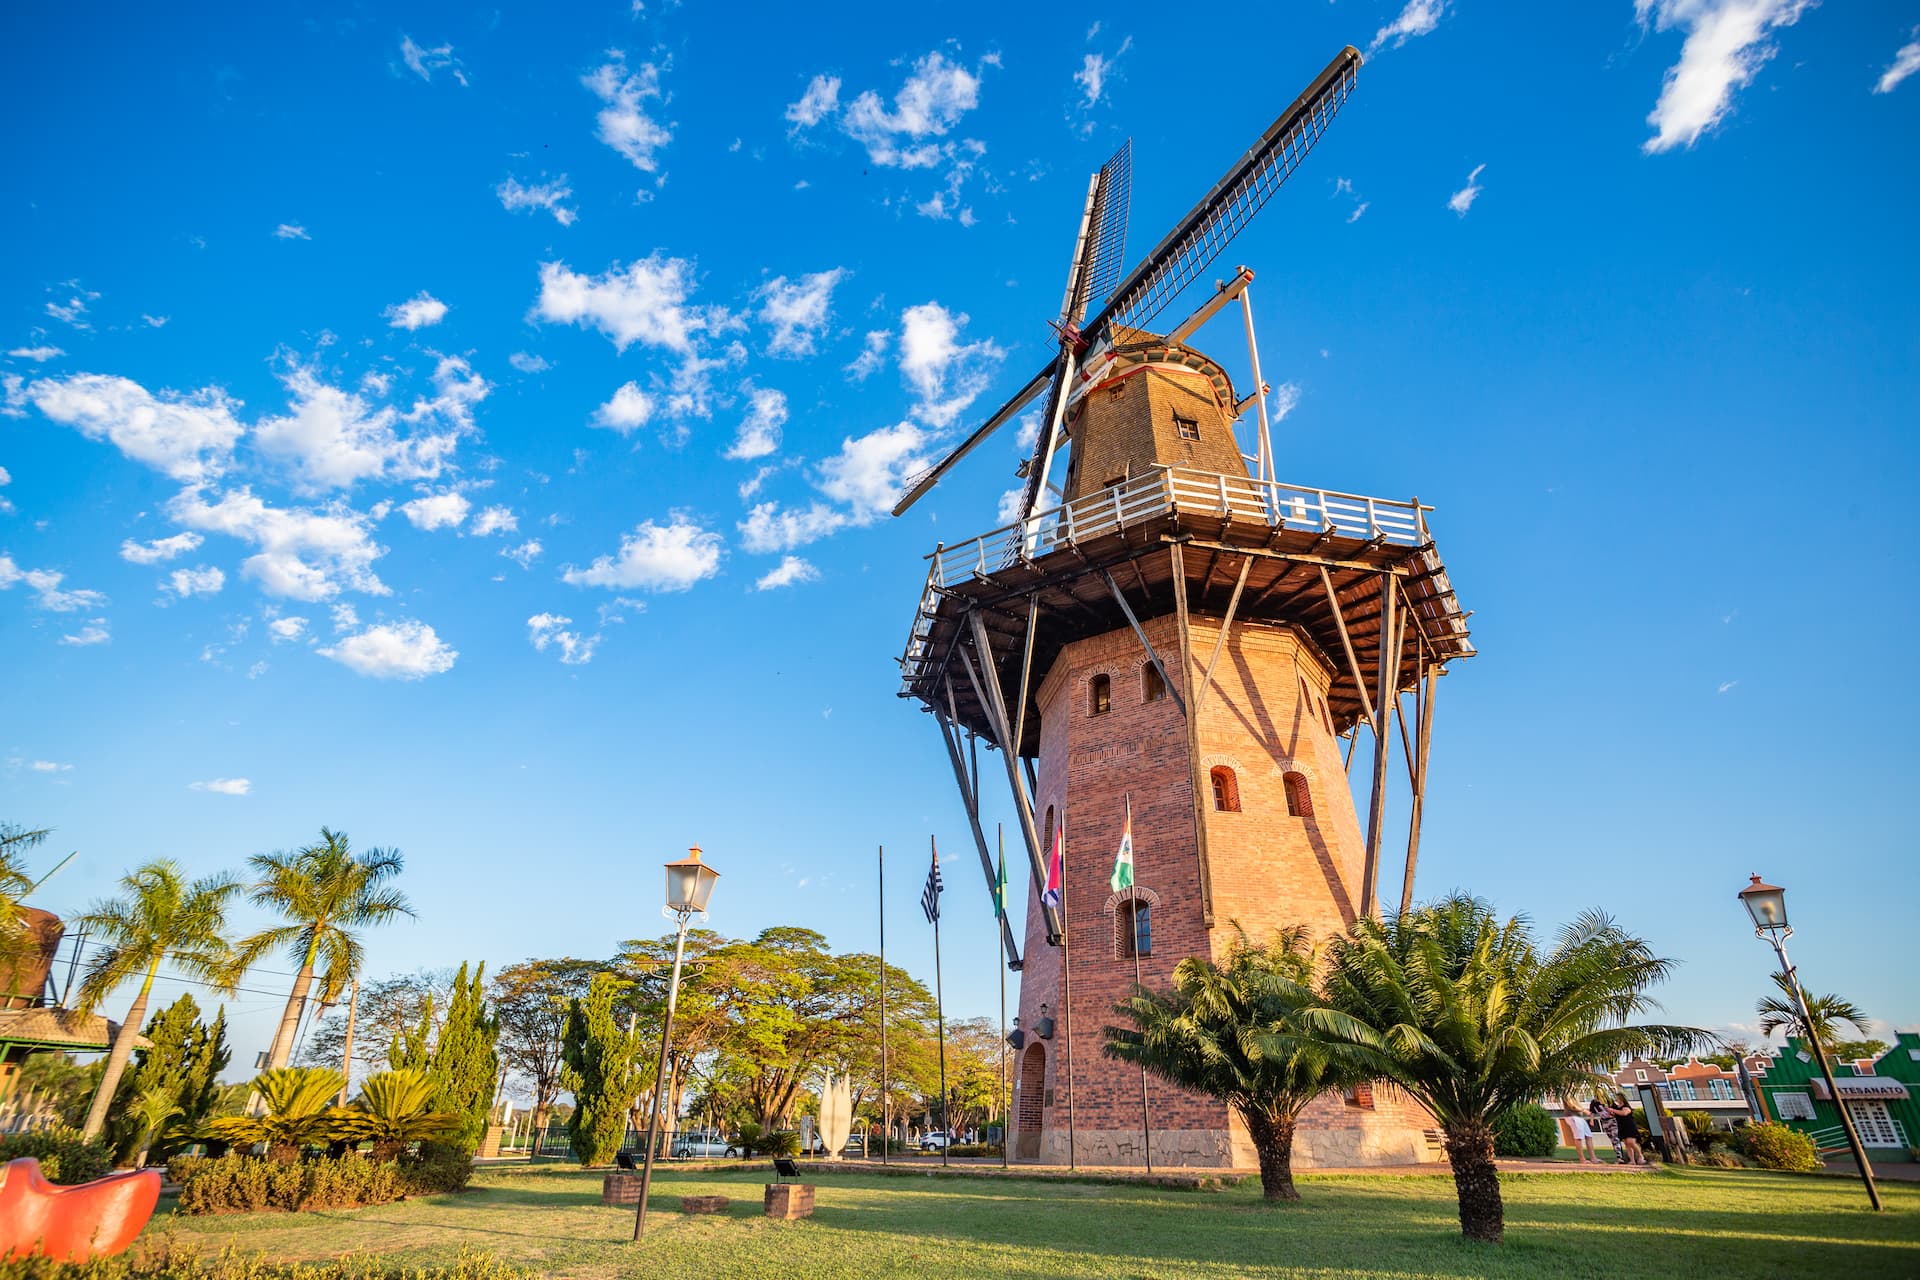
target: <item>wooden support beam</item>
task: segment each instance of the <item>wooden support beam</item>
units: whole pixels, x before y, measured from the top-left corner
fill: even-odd
[[[991,724],[1006,766],[1010,788],[1013,792],[1021,830],[1029,854],[1030,872],[1037,890],[1044,892],[1047,874],[1041,847],[1041,838],[1035,824],[1032,799],[1021,779],[1017,748],[1009,744],[1011,729],[997,681],[991,670],[979,672],[965,650],[958,650],[966,674]],[[1059,945],[1064,927],[1058,912],[1043,901],[1042,905],[1049,944]],[[985,629],[977,613],[969,612],[968,619],[973,633],[976,650],[991,655]]]
[[[1393,681],[1397,679],[1397,657],[1391,639],[1396,628],[1394,618],[1395,596],[1390,579],[1382,582],[1382,637],[1374,702],[1374,724],[1376,749],[1366,834],[1361,902],[1361,915],[1375,915],[1377,902],[1377,880],[1385,815],[1389,746],[1386,720]]]
[[[1352,764],[1357,750],[1359,725],[1357,721],[1350,729],[1348,734],[1349,746],[1345,756],[1344,770],[1350,778]]]
[[[973,775],[969,784],[967,767],[956,739],[958,727],[936,712],[936,716],[959,786],[970,829],[985,872],[990,897],[995,894],[997,887],[997,873],[985,839],[979,811],[979,789],[976,750]],[[1008,915],[1003,913],[1000,920],[1003,944],[1009,968],[1018,970],[1021,962]],[[949,700],[951,704],[951,688],[949,680]]]
[[[1194,713],[1196,718],[1206,697],[1236,613],[1252,562],[1252,558],[1243,558],[1239,574],[1204,675],[1193,694]]]
[[[1271,550],[1260,544],[1245,545],[1188,537],[1177,539],[1195,550],[1217,550],[1236,555],[1254,555],[1264,558],[1372,574],[1385,573],[1400,574],[1404,569],[1397,563],[1322,556],[1309,549],[1299,551]],[[1171,535],[1162,535],[1162,542],[1172,543],[1177,540]]]
[[[1326,566],[1320,566],[1320,578],[1342,645],[1366,720],[1378,724],[1369,698],[1366,685],[1331,577]]]
[[[1030,596],[1019,685],[1019,693],[1014,716],[1012,748],[1018,754],[1023,744],[1026,713],[1029,700],[1029,685],[1037,620],[1038,605],[1037,596]]]
[[[1403,914],[1412,908],[1421,827],[1430,753],[1436,677],[1440,672],[1430,664],[1425,669],[1423,699],[1417,721],[1418,762],[1411,804],[1409,834],[1401,899],[1401,910]]]
[[[1198,717],[1183,707],[1187,728],[1197,869],[1201,900],[1203,926],[1211,930],[1214,924],[1213,903],[1204,805],[1207,789],[1203,784]],[[1182,684],[1191,692],[1194,688],[1194,665],[1182,546],[1177,542],[1170,547],[1172,578],[1182,670]]]
[[[1100,573],[1146,653],[1182,714],[1187,715],[1187,704],[1180,691],[1175,685],[1132,610],[1110,573],[1103,569]],[[1182,620],[1185,616],[1185,584],[1183,579],[1176,579],[1176,598],[1181,602],[1180,609]]]

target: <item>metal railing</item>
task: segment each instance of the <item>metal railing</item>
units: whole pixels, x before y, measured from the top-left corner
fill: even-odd
[[[1892,1141],[1874,1140],[1881,1136],[1877,1125],[1862,1126],[1862,1146],[1883,1149],[1908,1149],[1910,1144],[1902,1121],[1890,1118],[1887,1123],[1892,1128]],[[1836,1125],[1805,1131],[1821,1155],[1850,1151],[1843,1125]],[[1860,1123],[1856,1113],[1856,1126]]]

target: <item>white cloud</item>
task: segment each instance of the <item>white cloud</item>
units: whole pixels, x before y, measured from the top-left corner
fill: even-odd
[[[760,554],[790,550],[832,535],[850,523],[849,516],[818,500],[800,510],[782,510],[778,503],[770,501],[753,506],[747,518],[737,526],[742,536],[742,545],[749,553]]]
[[[1396,48],[1402,46],[1410,39],[1428,34],[1436,29],[1448,6],[1448,0],[1409,0],[1394,21],[1378,30],[1367,50],[1367,56],[1371,57],[1389,43]]]
[[[584,665],[590,661],[601,638],[599,633],[584,637],[580,632],[566,629],[571,625],[571,618],[543,612],[527,619],[529,639],[536,651],[545,652],[551,647],[557,650],[560,661],[567,665]]]
[[[233,414],[240,405],[220,389],[208,387],[186,396],[165,389],[156,395],[128,378],[82,373],[64,379],[36,381],[26,386],[25,395],[50,420],[74,427],[90,439],[108,439],[125,455],[180,481],[196,482],[222,473],[244,428]]]
[[[291,401],[289,414],[263,419],[255,429],[255,442],[261,454],[289,465],[296,488],[307,493],[350,487],[364,478],[433,479],[447,466],[457,446],[459,430],[470,423],[467,402],[487,392],[483,380],[477,389],[457,377],[465,362],[457,362],[459,367],[446,373],[439,398],[418,401],[414,410],[406,415],[389,406],[375,406],[360,395],[325,384],[312,368],[295,366],[282,377]],[[402,437],[397,429],[402,422],[422,422],[438,413],[453,419],[456,427],[447,431],[421,431]]]
[[[271,619],[267,628],[274,643],[285,643],[295,641],[303,637],[309,628],[309,619],[298,616],[288,616]]]
[[[250,780],[245,778],[217,778],[205,781],[198,781],[188,784],[190,790],[232,796],[244,796],[250,793]]]
[[[159,316],[143,313],[142,319],[149,327],[157,329],[165,326],[169,322],[170,316]]]
[[[1734,92],[1750,83],[1778,49],[1769,36],[1774,30],[1795,24],[1814,0],[1635,0],[1635,14],[1643,28],[1649,25],[1660,32],[1679,27],[1687,33],[1678,62],[1666,72],[1659,99],[1646,120],[1657,132],[1643,144],[1643,151],[1652,154],[1693,145],[1702,134],[1715,127],[1731,109]]]
[[[285,240],[311,240],[311,235],[303,225],[289,223],[281,223],[276,228],[273,234],[277,238]]]
[[[1006,352],[988,339],[962,345],[958,340],[959,331],[968,321],[966,314],[955,315],[936,302],[911,306],[903,313],[899,341],[899,362],[902,373],[919,398],[914,413],[931,427],[944,427],[951,424],[987,386],[993,366]]]
[[[762,591],[814,581],[819,577],[817,569],[807,561],[797,556],[787,555],[776,568],[759,578],[756,583],[756,589]]]
[[[693,263],[658,253],[622,268],[618,264],[600,276],[577,274],[560,262],[543,263],[540,270],[541,291],[532,315],[545,322],[590,324],[602,331],[622,353],[635,342],[683,355],[692,353],[695,335],[717,326],[713,312],[687,305],[693,289]]]
[[[577,211],[563,203],[573,195],[566,176],[562,174],[557,179],[532,185],[522,185],[516,178],[509,176],[495,189],[503,207],[508,211],[546,209],[561,226],[570,226],[577,220]]]
[[[851,381],[861,382],[883,367],[885,354],[891,343],[891,332],[886,330],[875,330],[867,333],[863,350],[859,356],[845,367],[845,371]]]
[[[62,572],[42,569],[21,569],[10,555],[0,554],[0,590],[9,590],[17,583],[23,583],[36,594],[35,607],[52,612],[70,612],[96,609],[107,602],[107,597],[99,591],[88,589],[63,589],[60,585],[66,577]]]
[[[389,321],[390,327],[414,330],[438,324],[443,320],[448,310],[447,304],[433,297],[424,290],[405,302],[390,305],[382,314]]]
[[[815,338],[825,329],[830,317],[832,291],[848,273],[842,267],[827,271],[805,275],[798,282],[789,282],[785,276],[777,277],[757,290],[754,296],[761,303],[756,317],[774,331],[767,344],[768,355],[797,357],[813,355]]]
[[[191,569],[181,569],[173,571],[165,586],[181,599],[197,595],[209,595],[218,593],[225,585],[225,574],[220,568],[211,566],[198,566]]]
[[[143,565],[150,565],[166,561],[188,553],[200,547],[204,540],[198,533],[184,532],[144,543],[129,539],[123,541],[120,552],[121,558],[131,563]]]
[[[503,548],[499,554],[516,562],[524,569],[530,568],[532,562],[545,551],[542,542],[535,537],[517,546]]]
[[[401,55],[407,67],[424,81],[431,82],[433,72],[444,69],[450,69],[455,80],[464,87],[469,83],[459,60],[454,54],[450,43],[429,48],[423,47],[404,34],[401,46]]]
[[[83,647],[110,642],[110,634],[105,619],[96,617],[90,619],[74,633],[63,634],[60,643],[64,645]]]
[[[1915,37],[1897,51],[1893,62],[1886,68],[1873,89],[1874,94],[1886,94],[1892,92],[1900,83],[1920,69],[1920,25],[1910,31],[1910,36]]]
[[[1717,687],[1716,693],[1723,695],[1731,691],[1740,682],[1737,680],[1733,680],[1720,683]]]
[[[1083,55],[1083,67],[1071,77],[1082,93],[1079,107],[1083,110],[1090,110],[1099,104],[1105,96],[1109,80],[1120,57],[1130,50],[1132,39],[1128,36],[1111,58],[1098,52]]]
[[[1448,207],[1458,215],[1464,217],[1483,190],[1476,180],[1487,165],[1483,163],[1474,168],[1469,175],[1465,186],[1451,195],[1448,201]]]
[[[509,363],[514,369],[529,375],[544,372],[553,366],[544,357],[524,352],[514,352],[509,357]]]
[[[817,485],[824,494],[850,508],[852,523],[866,524],[888,513],[900,494],[908,477],[926,468],[932,460],[924,453],[929,441],[925,432],[913,422],[903,422],[843,441],[840,452],[820,464]]]
[[[1366,201],[1359,201],[1354,208],[1346,220],[1349,225],[1356,222],[1363,216],[1369,206],[1370,202]]]
[[[600,556],[586,569],[567,568],[562,577],[569,584],[662,591],[683,591],[718,572],[723,550],[720,535],[702,528],[681,514],[674,514],[666,526],[649,520],[638,525],[633,533],[623,537],[617,556]]]
[[[474,536],[487,536],[497,533],[517,532],[518,524],[517,517],[508,507],[496,505],[484,508],[473,520],[471,531]]]
[[[319,650],[320,654],[344,665],[365,677],[417,680],[452,669],[459,653],[438,637],[431,626],[417,621],[376,624]]]
[[[642,172],[655,173],[658,167],[657,152],[670,143],[672,125],[663,125],[650,117],[642,103],[662,97],[659,66],[645,62],[629,74],[622,52],[610,51],[610,61],[581,80],[605,105],[598,114],[599,138]]]
[[[459,525],[469,513],[471,504],[462,494],[449,491],[415,499],[401,505],[399,510],[417,528],[429,531]]]
[[[50,301],[45,304],[45,313],[50,317],[61,321],[78,330],[85,331],[92,327],[86,316],[89,310],[89,303],[99,298],[99,292],[83,289],[77,281],[69,281],[62,287],[72,291],[65,303]]]
[[[43,760],[34,760],[27,765],[33,772],[52,773],[70,772],[73,768],[72,764]]]
[[[925,140],[945,136],[967,112],[977,107],[980,79],[934,50],[915,61],[912,73],[894,97],[891,112],[876,93],[866,90],[847,106],[842,121],[846,133],[864,146],[872,163],[886,167],[925,168],[936,166],[945,153],[941,146]]]
[[[49,345],[38,345],[40,346],[16,348],[7,352],[8,356],[40,363],[65,355],[62,349]]]
[[[740,425],[734,442],[724,455],[730,459],[747,461],[761,458],[773,453],[780,447],[782,428],[789,416],[786,397],[783,392],[769,388],[758,388],[748,384],[742,388],[749,398],[748,412]]]
[[[632,380],[618,388],[609,401],[599,407],[594,413],[592,425],[613,430],[625,436],[647,423],[654,411],[654,401]]]
[[[335,631],[351,630],[359,625],[357,612],[351,603],[341,602],[331,606],[330,615]]]
[[[841,78],[815,74],[799,100],[788,105],[785,110],[785,118],[798,130],[812,127],[838,109],[838,100]]]
[[[372,541],[372,519],[338,502],[319,508],[275,508],[244,487],[229,491],[208,502],[201,487],[186,489],[168,503],[167,513],[176,523],[201,532],[219,533],[251,543],[260,550],[241,565],[242,575],[253,580],[268,594],[310,601],[328,600],[346,589],[379,596],[391,593],[372,571],[372,563],[386,551]]]

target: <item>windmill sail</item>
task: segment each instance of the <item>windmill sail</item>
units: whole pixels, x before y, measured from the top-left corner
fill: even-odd
[[[1106,284],[1123,258],[1127,202],[1130,189],[1130,141],[1103,166],[1093,197],[1093,213],[1070,280],[1063,323],[1073,325],[1094,298],[1108,297],[1092,321],[1078,328],[1081,341],[1094,345],[1114,326],[1145,326],[1211,264],[1301,163],[1352,92],[1363,57],[1348,45],[1168,234],[1108,295]],[[911,482],[891,514],[902,515],[968,453],[1054,383],[1073,335],[1063,335],[1063,350],[957,448]],[[1029,474],[1023,517],[1035,509],[1042,459],[1053,443],[1044,429]],[[1061,389],[1053,385],[1048,405],[1049,420]]]

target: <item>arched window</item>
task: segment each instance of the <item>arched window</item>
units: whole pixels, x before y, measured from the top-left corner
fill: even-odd
[[[1050,859],[1054,840],[1055,820],[1055,811],[1054,806],[1049,805],[1045,813],[1044,844],[1043,858]]]
[[[1239,812],[1241,807],[1236,778],[1232,769],[1224,765],[1214,767],[1210,773],[1215,809],[1226,812]]]
[[[1111,708],[1111,678],[1106,674],[1094,675],[1090,683],[1090,714],[1098,715],[1107,713]]]
[[[1143,702],[1152,702],[1164,698],[1167,691],[1166,683],[1157,665],[1150,662],[1142,667]]]
[[[1115,958],[1124,960],[1152,955],[1151,919],[1151,904],[1143,898],[1135,897],[1118,904],[1115,911]]]
[[[1313,711],[1313,697],[1302,675],[1297,677],[1301,700],[1310,716]]]
[[[1329,733],[1334,732],[1329,711],[1325,702],[1324,698],[1319,700],[1319,708],[1322,721]]]
[[[1299,772],[1288,772],[1283,775],[1283,788],[1286,800],[1288,815],[1292,817],[1313,817],[1313,808],[1307,778]]]

